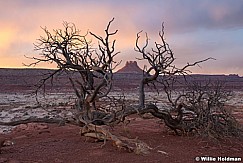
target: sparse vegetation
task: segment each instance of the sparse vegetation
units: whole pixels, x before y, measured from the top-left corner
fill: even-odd
[[[40,52],[40,57],[33,57],[34,61],[30,66],[45,62],[56,64],[57,69],[47,77],[40,81],[36,93],[42,88],[45,89],[46,82],[53,79],[55,75],[64,73],[68,77],[77,98],[74,107],[74,119],[71,120],[63,119],[64,123],[72,123],[81,126],[81,136],[92,137],[101,140],[112,140],[117,147],[140,154],[148,154],[150,147],[140,140],[134,139],[130,139],[112,134],[105,126],[113,126],[124,122],[128,116],[136,114],[141,115],[149,113],[155,117],[164,121],[165,125],[174,131],[177,135],[192,133],[208,137],[221,138],[228,136],[241,137],[242,131],[237,122],[226,107],[225,103],[231,95],[229,91],[225,91],[221,83],[213,83],[209,82],[201,83],[190,83],[186,82],[189,72],[189,68],[214,58],[208,58],[193,63],[189,63],[179,69],[174,63],[175,59],[174,54],[164,37],[164,24],[159,34],[160,42],[155,42],[153,48],[149,49],[149,42],[148,35],[145,33],[145,43],[142,47],[139,45],[141,32],[137,34],[135,49],[141,56],[140,60],[145,60],[147,64],[143,71],[143,75],[139,87],[139,91],[138,104],[131,104],[126,101],[126,97],[122,96],[115,98],[108,95],[112,89],[113,71],[120,62],[116,62],[115,56],[120,53],[115,51],[115,46],[116,40],[111,38],[119,31],[110,31],[114,18],[108,24],[105,30],[105,35],[101,36],[91,32],[82,36],[74,24],[64,22],[64,29],[53,30],[51,33],[47,28],[43,28],[45,35],[40,37],[35,45],[35,50]],[[145,87],[151,85],[159,92],[161,85],[171,106],[167,110],[163,110],[154,103],[148,101],[145,95]],[[185,76],[185,81],[188,85],[187,89],[177,89],[173,87],[177,80],[177,76]],[[25,123],[30,121],[54,123],[58,121],[43,119],[39,120],[31,118],[21,122]],[[91,37],[99,43],[97,44],[88,40],[87,37]],[[58,103],[62,106],[66,106],[68,103]]]
[[[185,134],[186,133],[193,133],[205,137],[218,139],[222,139],[226,137],[236,137],[240,138],[242,135],[242,128],[233,116],[232,111],[226,104],[232,97],[232,91],[225,89],[225,83],[221,81],[214,81],[216,82],[208,81],[203,82],[187,82],[187,87],[182,90],[174,90],[171,88],[166,87],[167,96],[171,104],[175,106],[179,104],[183,106],[184,109],[182,114],[181,127],[180,131]],[[173,99],[172,96],[173,92],[178,95]]]

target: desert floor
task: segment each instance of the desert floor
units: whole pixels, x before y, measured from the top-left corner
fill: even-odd
[[[139,163],[160,162],[195,162],[195,157],[209,156],[218,159],[218,157],[235,157],[243,159],[243,142],[235,139],[228,139],[220,141],[212,139],[205,139],[193,136],[177,136],[170,130],[159,120],[155,118],[143,119],[138,116],[131,116],[129,125],[120,124],[120,125],[110,129],[111,132],[120,135],[126,136],[130,138],[136,138],[143,141],[151,148],[147,154],[143,155],[128,152],[122,149],[117,149],[110,141],[102,142],[96,142],[94,139],[82,137],[79,133],[80,129],[78,126],[69,125],[47,124],[43,123],[39,124],[33,123],[19,125],[13,128],[11,127],[1,126],[0,131],[0,140],[5,139],[10,140],[13,144],[1,148],[0,159],[0,163],[8,162],[15,163],[23,162],[24,163],[56,163],[76,163],[115,162]],[[15,93],[0,93],[0,119],[5,122],[19,119],[23,119],[32,116],[44,117],[46,116],[51,117],[60,116],[64,117],[72,116],[71,108],[70,106],[73,102],[75,98],[72,93],[50,94],[48,96],[39,98],[42,106],[37,103],[34,96],[27,92],[23,92]],[[235,106],[234,114],[241,123],[243,122],[243,92],[236,92],[235,98],[230,101],[229,105]],[[135,95],[130,92],[130,98],[134,100]],[[150,97],[156,100],[152,94]]]

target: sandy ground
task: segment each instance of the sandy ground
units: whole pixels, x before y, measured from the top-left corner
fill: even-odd
[[[26,163],[63,163],[86,163],[105,162],[103,163],[116,162],[152,163],[161,162],[195,162],[195,158],[203,159],[202,156],[208,156],[212,159],[239,158],[243,161],[243,142],[233,139],[228,139],[224,141],[208,140],[203,140],[202,138],[189,136],[177,136],[169,130],[157,119],[142,119],[134,115],[131,122],[126,126],[122,124],[114,128],[110,128],[110,132],[120,135],[127,136],[127,137],[141,140],[151,147],[149,154],[143,155],[138,155],[121,149],[117,149],[110,141],[105,142],[97,142],[93,139],[88,139],[79,135],[80,128],[76,126],[68,125],[61,126],[57,124],[35,124],[19,125],[15,128],[11,128],[2,126],[0,132],[0,140],[10,140],[13,144],[1,148],[0,159],[0,163],[17,163],[21,162]],[[18,119],[23,119],[32,116],[44,117],[45,116],[53,117],[57,115],[67,117],[72,115],[70,105],[74,100],[73,94],[51,94],[47,97],[40,98],[41,106],[36,102],[34,97],[27,93],[6,93],[0,95],[0,117],[1,121],[12,121]],[[235,106],[238,119],[242,121],[242,99],[241,101],[242,92],[237,95],[241,98],[230,102]]]
[[[119,150],[109,142],[96,142],[92,139],[87,139],[79,135],[79,127],[67,125],[63,126],[51,125],[44,124],[40,125],[34,124],[28,124],[29,127],[23,126],[17,127],[10,133],[3,136],[14,142],[14,145],[3,147],[0,156],[0,162],[16,162],[31,163],[35,162],[42,163],[50,162],[57,163],[77,163],[112,162],[116,162],[120,163],[125,162],[143,163],[154,162],[181,162],[186,163],[195,162],[195,157],[209,156],[217,158],[218,157],[232,157],[243,158],[243,142],[235,140],[230,140],[222,142],[218,142],[214,140],[204,140],[200,138],[185,136],[177,136],[173,133],[169,131],[155,119],[146,120],[142,120],[139,118],[135,118],[135,120],[126,127],[122,126],[112,129],[112,132],[121,135],[125,135],[131,138],[137,138],[149,145],[152,148],[147,155],[137,155],[123,150]]]

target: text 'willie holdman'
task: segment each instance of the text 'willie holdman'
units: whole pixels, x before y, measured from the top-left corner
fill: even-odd
[[[216,157],[204,156],[200,156],[202,157],[198,157],[194,158],[197,160],[195,161],[201,161],[214,162],[218,161],[219,162],[241,162],[242,160],[242,158],[240,157]]]

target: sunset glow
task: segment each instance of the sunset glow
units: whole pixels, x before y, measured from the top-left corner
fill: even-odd
[[[14,33],[10,28],[3,28],[1,29],[0,30],[0,49],[1,51],[10,47],[11,42],[14,41],[14,35],[15,31]]]
[[[216,58],[218,60],[204,63],[199,67],[194,69],[195,73],[224,74],[239,74],[243,76],[243,45],[243,21],[242,17],[243,13],[243,1],[239,0],[230,1],[226,0],[217,0],[213,1],[209,0],[183,0],[183,2],[179,0],[156,0],[152,1],[126,0],[122,1],[114,0],[95,1],[74,0],[66,1],[62,0],[56,1],[38,0],[34,1],[20,0],[13,0],[9,1],[2,1],[0,7],[0,67],[10,67],[25,68],[22,64],[31,62],[23,56],[35,56],[39,54],[33,50],[33,44],[40,36],[44,34],[40,27],[46,27],[50,30],[55,29],[62,28],[63,21],[75,23],[77,27],[81,30],[81,34],[91,31],[99,35],[103,36],[108,21],[114,17],[115,19],[110,30],[118,29],[118,34],[113,38],[117,40],[116,49],[122,53],[117,56],[117,60],[124,60],[120,66],[124,65],[127,60],[135,60],[140,57],[134,50],[136,35],[141,30],[148,33],[151,43],[158,40],[157,34],[161,27],[161,23],[165,22],[165,33],[166,39],[175,54],[179,68],[188,62],[192,62],[210,57]],[[138,61],[139,66],[143,67],[144,62]],[[47,65],[40,65],[41,68]],[[48,64],[47,67],[53,67]],[[92,41],[97,44],[95,40]]]

